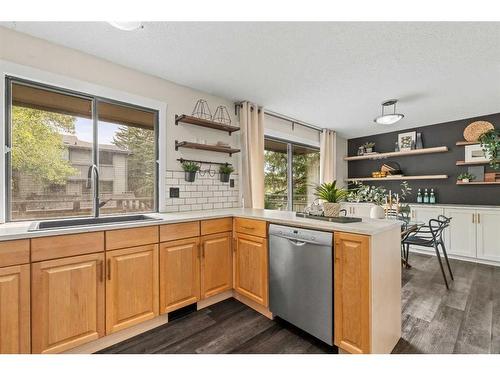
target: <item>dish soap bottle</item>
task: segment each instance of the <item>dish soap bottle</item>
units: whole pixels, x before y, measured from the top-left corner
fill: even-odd
[[[423,203],[429,203],[429,196],[428,191],[426,188],[424,192]]]
[[[429,202],[431,204],[435,204],[436,202],[436,198],[433,188],[432,188],[430,193]]]
[[[422,189],[418,189],[417,198],[417,203],[422,203],[423,201],[421,190]]]

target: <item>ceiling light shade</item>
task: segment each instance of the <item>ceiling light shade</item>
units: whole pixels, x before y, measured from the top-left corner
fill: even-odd
[[[115,27],[121,30],[128,31],[132,31],[144,28],[142,22],[132,21],[124,21],[126,22],[118,21],[109,21],[108,23],[114,27]]]
[[[396,113],[396,107],[397,99],[391,99],[383,102],[382,103],[382,114],[374,119],[374,122],[384,125],[391,125],[399,121],[404,118],[403,114]],[[392,114],[386,114],[384,113],[384,109],[390,106],[394,106]]]

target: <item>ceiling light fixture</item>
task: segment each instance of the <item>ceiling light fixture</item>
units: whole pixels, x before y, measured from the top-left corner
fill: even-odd
[[[391,125],[399,121],[404,118],[403,114],[396,113],[396,103],[399,101],[396,99],[391,99],[385,101],[381,103],[382,107],[382,115],[375,118],[374,121],[375,122],[379,124],[386,125]],[[394,106],[393,113],[391,114],[384,114],[384,107]]]
[[[132,21],[124,21],[126,22],[118,21],[109,21],[108,23],[114,27],[125,31],[132,31],[144,28],[144,26],[142,22]]]

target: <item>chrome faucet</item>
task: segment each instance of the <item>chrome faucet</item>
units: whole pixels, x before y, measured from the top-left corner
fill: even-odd
[[[94,186],[93,191],[93,198],[95,205],[95,217],[99,217],[99,208],[101,207],[99,201],[99,171],[97,165],[93,164],[89,167],[88,171],[87,188],[91,188],[92,177],[94,177],[93,182]]]

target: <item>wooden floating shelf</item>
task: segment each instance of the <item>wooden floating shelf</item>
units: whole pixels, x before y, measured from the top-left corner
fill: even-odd
[[[175,123],[177,126],[179,122],[198,126],[217,130],[226,131],[231,135],[232,132],[240,131],[239,127],[219,123],[209,120],[201,119],[196,117],[185,115],[175,115]]]
[[[348,156],[344,157],[344,160],[349,161],[366,160],[370,159],[373,160],[389,158],[394,157],[408,156],[417,155],[447,152],[449,147],[445,146],[438,146],[440,147],[425,148],[406,151],[391,152],[370,154],[371,155],[352,156]]]
[[[464,186],[462,185],[500,185],[500,181],[490,182],[480,181],[482,182],[470,182],[466,183],[458,181],[455,183],[458,185]]]
[[[183,141],[180,142],[176,140],[175,143],[175,150],[178,151],[178,148],[187,148],[201,150],[218,152],[222,153],[226,153],[232,156],[232,154],[240,152],[240,149],[235,149],[227,147],[220,146],[195,143],[191,142]]]
[[[479,165],[484,165],[489,164],[489,161],[484,161],[470,162],[460,161],[456,161],[456,165],[459,166]]]
[[[456,144],[456,146],[460,146],[475,145],[480,144],[480,142],[476,142],[462,141],[457,141]]]
[[[349,178],[346,180],[347,182],[364,181],[388,181],[411,180],[428,180],[447,179],[449,175],[420,175],[418,176],[405,176],[385,177],[375,178],[371,177],[361,178]]]

